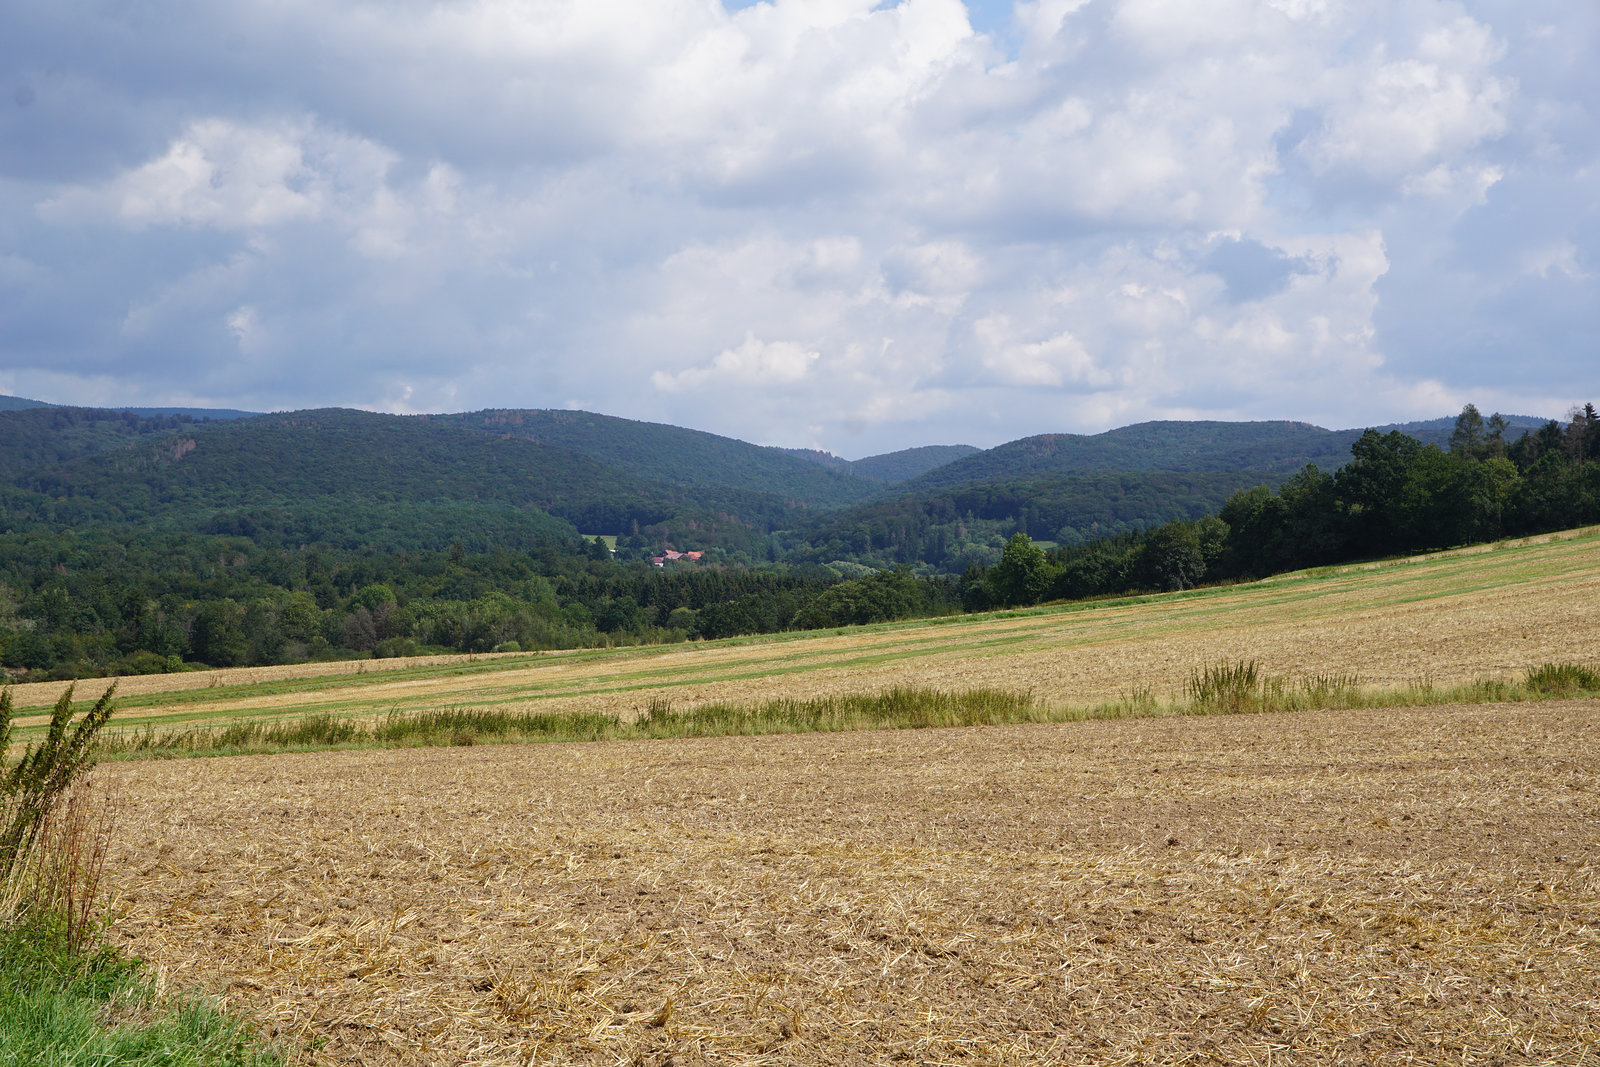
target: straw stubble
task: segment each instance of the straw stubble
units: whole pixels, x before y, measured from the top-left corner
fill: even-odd
[[[971,1063],[1414,1062],[1581,1063],[1599,1039],[1600,767],[1591,742],[1600,701],[1558,703],[1009,726],[956,730],[319,754],[102,766],[124,797],[119,936],[169,975],[201,981],[282,1034],[312,1041],[311,1060],[329,1063]]]

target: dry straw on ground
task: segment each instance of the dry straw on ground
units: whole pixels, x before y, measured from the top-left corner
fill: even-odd
[[[204,983],[283,1034],[311,1041],[316,1063],[379,1064],[1363,1063],[1600,1064],[1600,760],[1593,745],[1600,701],[1548,704],[1149,720],[860,734],[313,754],[102,766],[124,799],[118,934],[176,980]]]

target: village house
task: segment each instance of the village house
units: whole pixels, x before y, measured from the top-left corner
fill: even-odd
[[[704,554],[700,551],[680,552],[668,549],[661,555],[651,557],[650,562],[657,567],[664,567],[667,561],[679,561],[698,562]]]

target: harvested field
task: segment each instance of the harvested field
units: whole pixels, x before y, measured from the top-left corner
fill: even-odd
[[[1594,529],[1398,561],[1292,574],[1249,585],[996,614],[674,646],[484,657],[305,665],[122,679],[115,728],[325,713],[366,716],[449,707],[630,713],[660,696],[685,707],[706,702],[816,696],[910,685],[956,690],[977,687],[1029,690],[1043,704],[1089,705],[1144,688],[1162,696],[1181,688],[1191,669],[1211,662],[1254,660],[1270,675],[1352,674],[1371,687],[1398,687],[1426,680],[1444,687],[1485,677],[1508,680],[1545,661],[1600,663],[1600,531]],[[60,695],[60,682],[15,687],[18,708],[44,710]],[[79,695],[99,693],[95,683],[83,683]]]
[[[283,1034],[312,1041],[315,1062],[463,1064],[1330,1063],[1600,1064],[1600,700],[1555,703],[1170,719],[783,737],[330,753],[102,765],[95,775],[122,798],[117,936],[177,981],[203,984]]]

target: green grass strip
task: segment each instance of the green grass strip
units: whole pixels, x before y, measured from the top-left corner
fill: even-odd
[[[1424,680],[1402,688],[1367,689],[1356,676],[1323,674],[1294,679],[1264,675],[1253,661],[1196,668],[1183,695],[1164,701],[1143,690],[1095,706],[1045,706],[1026,693],[984,688],[953,692],[913,687],[805,699],[785,698],[746,704],[719,702],[680,708],[663,699],[654,700],[634,719],[604,713],[515,711],[463,706],[420,712],[393,712],[374,723],[326,713],[289,720],[239,719],[224,724],[102,735],[98,756],[121,759],[372,748],[420,747],[539,742],[582,742],[973,726],[1190,715],[1262,713],[1532,701],[1600,695],[1600,671],[1573,664],[1546,664],[1530,670],[1520,683],[1486,679],[1441,689]]]
[[[138,962],[108,948],[75,952],[66,938],[45,927],[0,927],[0,1064],[47,1067],[276,1067],[284,1062],[245,1026],[200,999],[163,1000]]]

